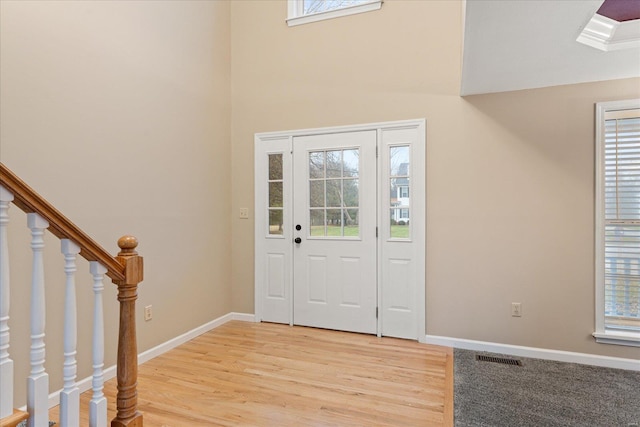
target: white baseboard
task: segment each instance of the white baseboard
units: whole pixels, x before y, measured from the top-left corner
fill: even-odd
[[[205,333],[218,327],[230,321],[235,320],[246,321],[253,322],[255,316],[252,314],[230,312],[222,316],[170,340],[148,350],[143,352],[138,355],[138,363],[141,364],[158,356]]]
[[[468,350],[505,354],[515,356],[582,364],[604,367],[636,371],[640,371],[640,360],[613,357],[538,348],[512,345],[455,338],[430,335],[426,335],[426,343]]]
[[[234,320],[251,322],[255,322],[255,315],[253,314],[231,312],[200,326],[195,328],[181,335],[171,339],[157,346],[143,352],[138,355],[138,364],[141,364],[154,358],[168,351],[228,322]],[[80,394],[92,388],[92,377],[87,377],[77,382]],[[49,395],[49,408],[59,405],[61,389]],[[104,381],[110,380],[116,376],[116,366],[114,365],[103,370]],[[21,408],[21,410],[26,411],[26,406]]]

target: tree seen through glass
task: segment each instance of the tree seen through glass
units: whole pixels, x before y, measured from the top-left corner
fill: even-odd
[[[282,162],[283,158],[282,154],[268,154],[268,209],[269,235],[283,235],[283,212],[284,208],[283,201],[283,166]]]
[[[309,153],[309,235],[317,237],[359,237],[359,151],[355,149],[339,150],[315,151]]]

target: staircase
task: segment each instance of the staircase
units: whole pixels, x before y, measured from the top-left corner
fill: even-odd
[[[77,254],[89,261],[93,290],[92,365],[93,371],[91,383],[93,393],[89,408],[90,427],[107,427],[107,401],[103,392],[104,340],[103,296],[105,274],[117,287],[120,307],[117,356],[117,415],[111,422],[111,427],[143,427],[143,416],[137,409],[137,354],[135,312],[138,285],[143,279],[143,258],[135,251],[138,244],[136,237],[124,236],[117,241],[120,251],[115,257],[111,255],[26,184],[4,165],[0,162],[0,427],[13,427],[26,419],[28,427],[48,427],[49,394],[49,376],[45,369],[45,302],[46,292],[43,254],[45,229],[60,239],[64,262],[65,285],[63,338],[64,342],[63,387],[59,392],[60,422],[61,427],[79,427],[80,393],[77,378],[77,321],[75,277]],[[30,307],[12,307],[10,303],[10,256],[8,238],[9,209],[12,204],[27,214],[27,225],[30,230],[32,258]],[[11,356],[9,321],[11,308],[29,311],[30,327],[30,372],[27,381],[26,412],[14,408],[14,363]]]

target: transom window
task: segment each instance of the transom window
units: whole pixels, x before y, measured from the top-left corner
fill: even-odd
[[[596,279],[597,320],[595,337],[600,342],[640,346],[640,100],[597,103],[597,147],[599,172],[597,180]]]
[[[381,8],[382,0],[288,0],[288,15],[287,24],[291,26],[344,16],[376,10]]]
[[[365,4],[371,2],[368,0],[303,0],[303,14],[307,15],[324,12],[341,9],[353,6]]]

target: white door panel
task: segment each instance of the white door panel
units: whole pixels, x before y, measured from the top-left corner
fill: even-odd
[[[381,298],[380,303],[381,335],[403,338],[424,338],[420,325],[424,325],[424,248],[425,220],[424,185],[425,181],[424,166],[424,145],[419,143],[419,131],[416,127],[403,129],[387,129],[382,132],[381,157],[382,218],[381,236]]]
[[[256,181],[256,285],[256,303],[256,320],[284,323],[291,323],[291,267],[292,252],[291,221],[291,191],[292,173],[290,137],[273,138],[267,143],[256,144],[256,157],[255,161],[256,173],[261,173]]]
[[[301,227],[299,231],[294,231],[294,237],[301,239],[294,247],[294,324],[369,333],[377,333],[376,317],[377,283],[375,226],[376,228],[376,131],[367,131],[298,137],[294,138],[294,224]]]

